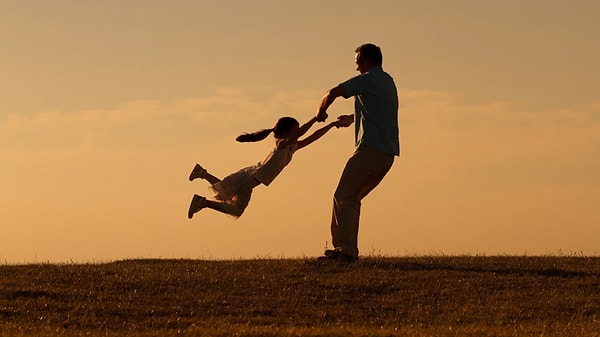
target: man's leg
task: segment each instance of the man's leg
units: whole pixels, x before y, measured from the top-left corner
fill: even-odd
[[[358,150],[348,161],[343,172],[334,195],[331,229],[332,239],[332,243],[335,249],[346,255],[354,257],[358,257],[358,236],[361,200],[380,183],[391,167],[393,163],[394,157],[383,153],[379,151],[366,148]]]

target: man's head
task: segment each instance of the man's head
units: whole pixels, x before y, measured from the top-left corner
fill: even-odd
[[[356,49],[355,61],[357,65],[357,69],[361,74],[369,71],[371,68],[382,65],[382,55],[381,51],[379,47],[373,44],[368,43],[360,46]]]

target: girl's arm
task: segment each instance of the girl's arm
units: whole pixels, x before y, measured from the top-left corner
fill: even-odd
[[[297,150],[298,150],[312,143],[320,138],[324,135],[333,127],[343,127],[343,123],[339,120],[336,120],[317,130],[309,136],[304,139],[300,140],[298,140],[297,145]]]
[[[296,143],[298,142],[298,138],[302,137],[313,125],[317,120],[316,116],[312,118],[307,122],[299,127],[298,132],[296,137],[292,139],[286,139],[280,142],[277,147],[279,149],[284,148],[290,145],[291,144]]]
[[[313,125],[317,120],[317,118],[316,116],[312,118],[307,122],[299,128],[298,133],[298,138],[303,136]]]

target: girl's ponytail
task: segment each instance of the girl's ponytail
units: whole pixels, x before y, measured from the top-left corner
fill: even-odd
[[[253,133],[246,133],[241,135],[236,138],[236,141],[241,142],[254,142],[263,140],[273,132],[276,139],[284,138],[287,133],[294,127],[300,126],[298,122],[295,118],[289,117],[281,117],[276,124],[274,128],[261,130]]]
[[[275,130],[273,129],[266,129],[251,133],[245,133],[241,135],[236,138],[236,141],[241,142],[255,142],[263,140],[268,136],[271,135],[269,134]]]

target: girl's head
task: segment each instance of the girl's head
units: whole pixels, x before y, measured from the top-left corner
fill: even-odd
[[[253,133],[246,133],[239,136],[235,139],[239,142],[254,142],[259,141],[265,139],[273,131],[275,139],[280,139],[291,138],[295,137],[299,128],[299,122],[295,118],[289,117],[283,117],[278,120],[273,128],[261,130]]]
[[[289,117],[283,117],[278,120],[273,129],[274,137],[278,139],[287,138],[293,138],[297,132],[299,126],[299,122],[295,118]]]

